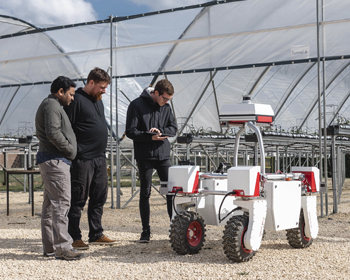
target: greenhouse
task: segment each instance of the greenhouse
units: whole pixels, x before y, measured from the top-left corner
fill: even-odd
[[[316,166],[320,168],[322,181],[327,181],[329,163],[336,198],[340,199],[342,182],[345,178],[345,156],[350,150],[350,98],[350,36],[349,1],[323,0],[320,6],[318,1],[306,0],[252,0],[248,1],[226,0],[125,17],[110,17],[104,20],[61,26],[34,26],[22,20],[0,14],[0,135],[3,152],[15,147],[35,153],[37,146],[34,123],[35,113],[42,99],[48,95],[51,82],[61,74],[76,81],[78,87],[83,85],[90,70],[97,66],[109,72],[114,79],[103,99],[107,124],[110,130],[109,153],[115,157],[117,179],[121,169],[120,161],[127,159],[132,165],[132,142],[124,136],[126,111],[130,102],[141,94],[142,89],[163,78],[169,79],[176,89],[171,105],[179,127],[178,136],[192,138],[189,143],[178,143],[177,138],[173,139],[173,162],[184,158],[205,161],[205,169],[216,169],[221,161],[232,161],[232,152],[238,129],[222,127],[219,118],[223,104],[237,104],[243,101],[243,96],[249,96],[254,104],[270,104],[275,112],[273,125],[261,129],[271,166],[270,172],[287,171],[291,165]],[[244,152],[240,154],[243,162],[249,158],[257,165],[259,160],[255,142],[243,137],[241,143]],[[245,136],[253,135],[252,131],[247,130]],[[117,202],[118,209],[119,185],[118,181]]]

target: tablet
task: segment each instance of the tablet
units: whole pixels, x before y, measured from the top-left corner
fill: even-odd
[[[155,132],[148,132],[150,131],[146,132],[146,134],[156,135],[159,133]],[[167,136],[172,137],[172,135],[167,134],[163,134],[159,137],[164,137],[162,136],[166,137]]]

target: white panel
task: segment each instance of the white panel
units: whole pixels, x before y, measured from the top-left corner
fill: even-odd
[[[267,204],[266,229],[269,230],[277,231],[294,228],[297,228],[299,224],[300,211],[301,207],[301,191],[300,182],[296,181],[268,181],[265,185],[265,189]]]

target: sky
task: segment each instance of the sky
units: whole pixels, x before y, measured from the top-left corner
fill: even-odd
[[[15,17],[28,22],[37,26],[50,26],[70,24],[90,21],[107,19],[111,15],[118,17],[137,14],[160,10],[209,2],[211,0],[0,0],[0,15],[5,15]]]

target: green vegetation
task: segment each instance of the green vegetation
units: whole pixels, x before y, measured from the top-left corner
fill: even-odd
[[[10,191],[23,191],[24,189],[23,183],[25,175],[14,175],[14,177],[10,175],[9,181],[10,183],[9,188],[10,186]],[[34,182],[35,190],[43,190],[44,185],[43,187],[42,179],[40,175],[41,174],[35,174],[34,177]],[[127,187],[131,187],[131,176],[122,176],[120,179],[120,184],[122,188]],[[6,177],[5,172],[1,170],[0,173],[0,181],[1,179],[0,187],[0,191],[6,191]],[[152,182],[155,186],[159,184],[159,180],[157,176],[154,176]],[[116,178],[114,175],[113,186],[116,187],[117,181],[116,183]],[[28,189],[28,176],[26,179],[27,191]],[[136,182],[136,186],[139,187],[139,182],[138,179]],[[110,180],[109,182],[109,187],[110,185]]]

